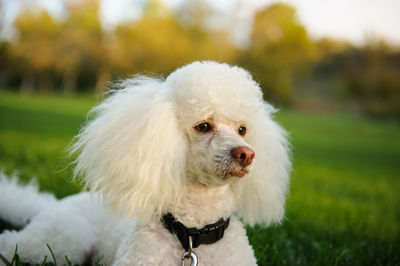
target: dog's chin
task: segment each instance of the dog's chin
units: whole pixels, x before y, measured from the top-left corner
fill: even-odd
[[[216,187],[223,186],[227,184],[233,184],[244,178],[248,171],[249,170],[238,170],[227,172],[223,174],[220,173],[218,174],[211,175],[207,178],[191,178],[191,183],[194,185],[199,186],[197,185],[208,187]]]
[[[220,168],[217,170],[202,169],[202,171],[191,171],[187,173],[189,180],[189,184],[210,187],[222,186],[228,184],[235,183],[244,178],[245,178],[249,171],[248,167],[242,167],[235,164],[227,166],[229,167]]]

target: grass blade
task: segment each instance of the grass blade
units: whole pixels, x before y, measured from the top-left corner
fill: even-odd
[[[49,245],[50,244],[46,244],[52,256],[53,260],[55,266],[57,266],[57,264],[55,256],[52,250]]]
[[[12,266],[12,265],[1,253],[0,256],[1,261],[3,261],[3,263],[7,266]]]
[[[42,266],[46,266],[47,255],[45,255],[44,259],[41,265]]]

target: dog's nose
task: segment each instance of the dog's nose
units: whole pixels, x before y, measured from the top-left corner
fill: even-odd
[[[233,148],[231,151],[231,156],[243,167],[245,167],[251,164],[255,156],[255,155],[254,151],[250,148],[246,146],[238,146],[240,147]]]

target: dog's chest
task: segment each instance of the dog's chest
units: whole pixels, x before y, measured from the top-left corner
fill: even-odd
[[[176,237],[163,227],[162,223],[153,223],[143,226],[139,226],[135,234],[135,238],[131,243],[132,246],[128,249],[130,254],[125,254],[132,259],[132,265],[181,265],[181,260],[184,250]],[[256,262],[253,251],[249,244],[244,228],[240,221],[234,216],[231,223],[225,233],[224,237],[215,243],[208,245],[201,245],[193,250],[196,254],[198,259],[198,265],[256,265]],[[189,259],[186,264],[189,265]]]

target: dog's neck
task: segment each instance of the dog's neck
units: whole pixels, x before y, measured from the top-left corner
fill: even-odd
[[[229,185],[222,186],[213,188],[193,186],[188,188],[181,202],[172,207],[169,212],[173,214],[175,218],[187,227],[193,227],[200,228],[208,224],[214,223],[220,219],[229,217],[235,209],[235,197]]]

